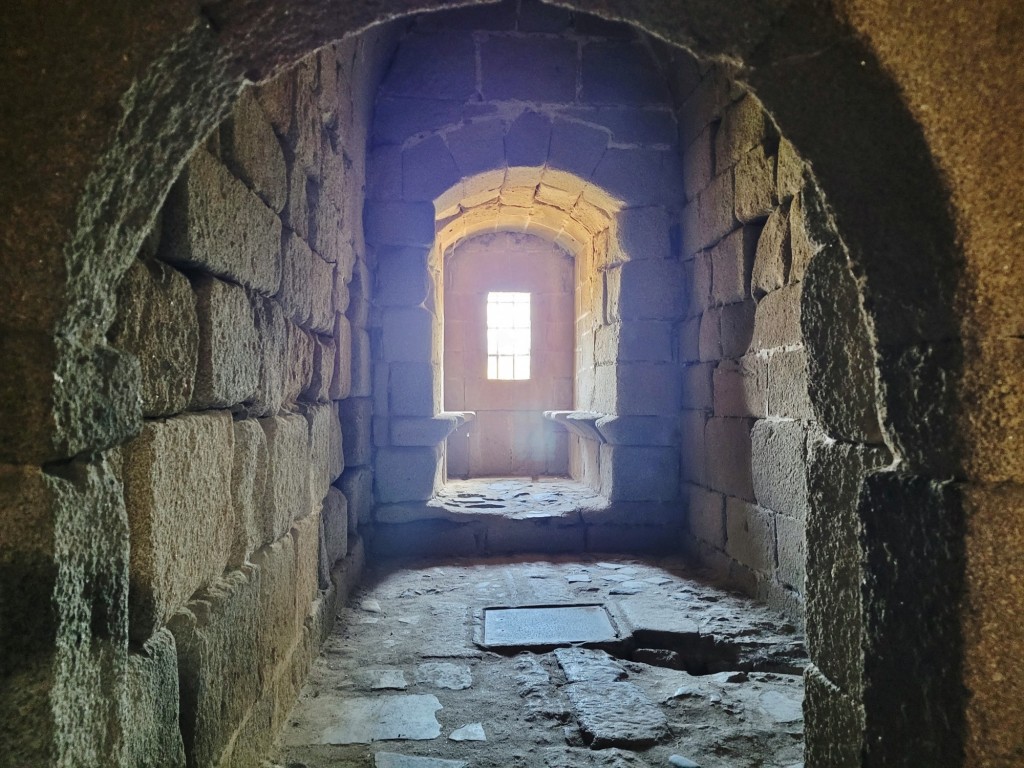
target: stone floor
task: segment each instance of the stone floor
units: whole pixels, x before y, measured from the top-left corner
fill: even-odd
[[[381,768],[586,767],[614,768],[680,765],[783,768],[802,764],[802,639],[794,626],[762,607],[714,586],[676,560],[646,560],[578,555],[492,559],[403,560],[378,564],[341,615],[282,734],[272,764],[294,768],[361,766]],[[501,653],[481,648],[484,608],[545,605],[594,604],[606,610],[616,637],[587,646],[501,647]]]

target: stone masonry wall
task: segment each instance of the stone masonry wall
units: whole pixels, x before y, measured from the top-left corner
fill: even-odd
[[[683,365],[683,410],[680,423],[682,495],[688,500],[689,548],[703,561],[728,574],[732,583],[801,619],[806,599],[807,528],[810,511],[809,459],[831,443],[811,403],[809,363],[802,324],[802,293],[811,259],[836,238],[824,221],[819,228],[816,191],[792,145],[779,134],[755,97],[736,88],[725,73],[711,67],[697,80],[691,76],[679,108],[687,206],[683,211],[681,243],[686,291],[686,318],[679,327],[679,357]],[[829,382],[837,391],[853,389],[854,375],[872,367],[866,357],[849,376]],[[871,433],[860,433],[861,440],[880,441],[876,415]],[[847,308],[855,326],[860,310],[854,297]],[[846,340],[836,337],[833,353],[838,360]],[[867,396],[873,396],[873,379],[864,381]]]
[[[672,246],[673,224],[683,203],[675,117],[664,77],[645,37],[630,27],[531,1],[498,3],[483,10],[419,16],[401,43],[377,100],[368,185],[367,238],[377,261],[380,291],[399,281],[414,287],[401,302],[381,302],[375,359],[377,504],[423,506],[443,480],[441,392],[440,321],[429,288],[440,268],[435,242],[488,231],[526,232],[552,240],[577,258],[576,358],[574,408],[593,412],[586,438],[571,434],[572,473],[614,501],[666,504],[678,500],[676,435],[670,424],[679,410],[679,368],[674,356],[673,330],[681,315],[681,265]],[[407,422],[419,425],[415,443],[404,437]],[[607,415],[605,435],[592,424]],[[634,522],[648,522],[637,512]]]
[[[78,751],[82,764],[141,766],[253,766],[260,761],[280,728],[343,596],[362,567],[358,520],[369,509],[369,458],[358,449],[369,442],[369,422],[352,419],[354,396],[369,394],[367,269],[361,227],[366,135],[373,93],[391,44],[387,29],[324,48],[268,84],[243,90],[230,117],[197,149],[171,191],[156,227],[117,287],[117,317],[108,335],[113,346],[139,360],[143,430],[110,455],[116,482],[108,489],[128,513],[126,559],[128,584],[124,630],[110,631],[118,690],[103,689],[106,710],[81,703],[77,707],[112,724],[95,728],[122,736]],[[116,527],[91,531],[93,537],[114,536]]]

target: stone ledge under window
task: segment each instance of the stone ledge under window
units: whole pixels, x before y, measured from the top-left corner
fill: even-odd
[[[442,412],[430,417],[415,417],[393,418],[390,425],[391,445],[407,447],[440,445],[453,431],[476,418],[475,412],[465,411],[453,411],[451,412]]]

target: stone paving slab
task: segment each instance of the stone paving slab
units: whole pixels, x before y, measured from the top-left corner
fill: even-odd
[[[612,747],[644,748],[656,744],[668,735],[668,722],[660,708],[652,702],[640,688],[630,682],[584,682],[567,685],[567,693],[584,736],[594,750]]]
[[[311,701],[300,701],[296,714],[303,726],[286,731],[284,741],[291,744],[309,741],[319,744],[361,744],[384,740],[427,740],[440,736],[441,727],[434,714],[443,707],[434,695],[396,695],[367,698],[353,698],[325,695]]]

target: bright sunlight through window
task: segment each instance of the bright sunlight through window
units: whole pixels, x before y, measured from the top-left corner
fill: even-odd
[[[489,292],[487,299],[487,378],[494,380],[525,380],[530,378],[531,324],[530,294],[518,292]]]

